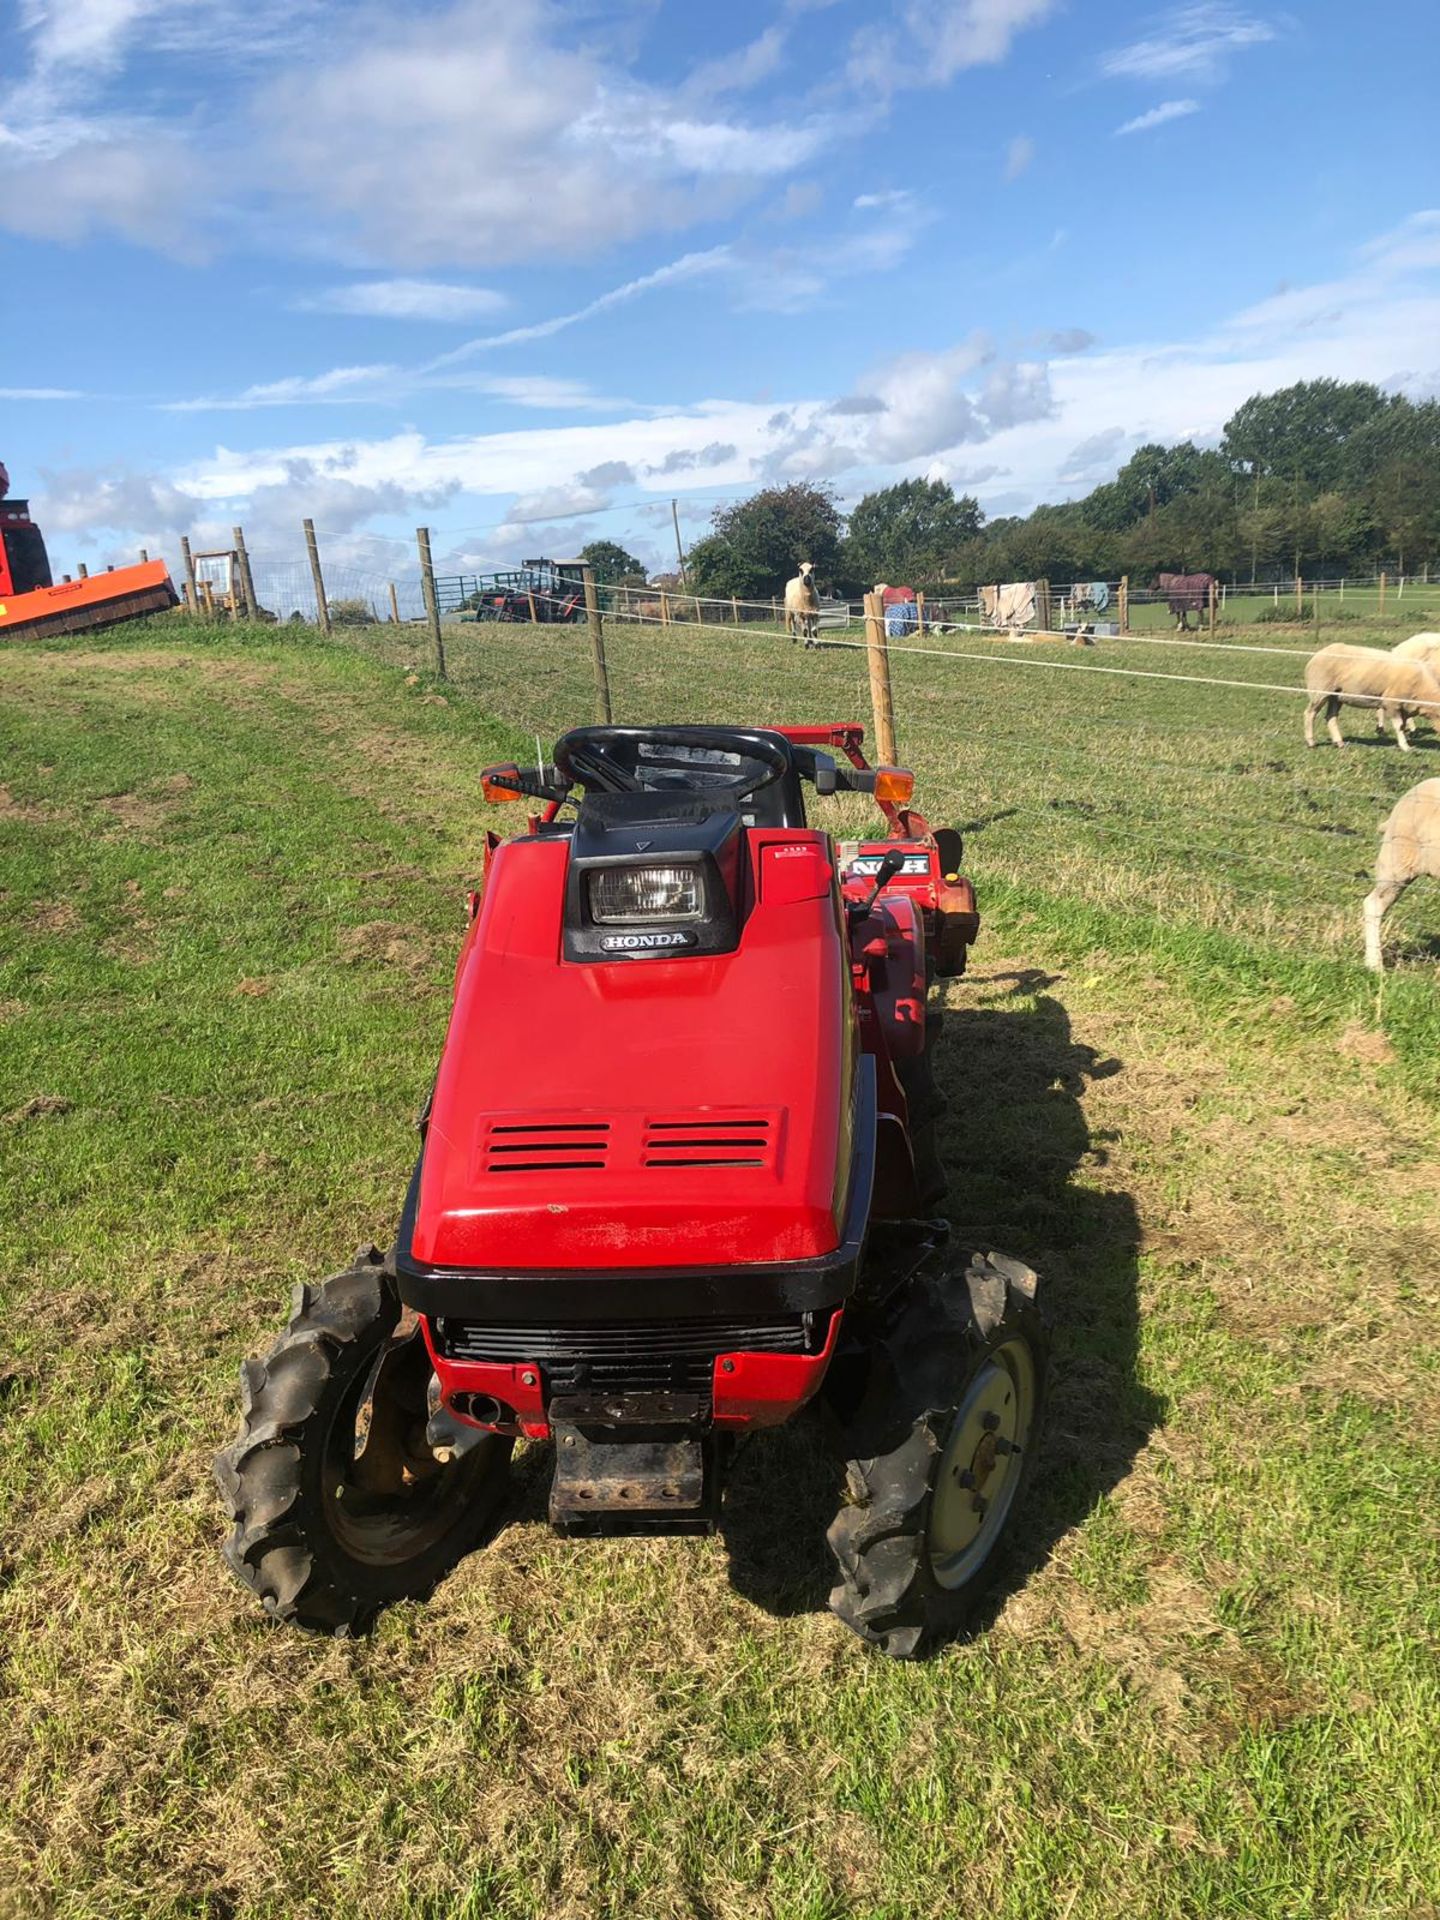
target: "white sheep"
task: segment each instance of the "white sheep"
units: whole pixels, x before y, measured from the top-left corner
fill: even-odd
[[[1422,632],[1399,643],[1391,650],[1393,657],[1416,660],[1427,667],[1440,679],[1440,633]],[[1414,716],[1406,720],[1406,732],[1414,733]],[[1377,711],[1376,725],[1379,732],[1384,730],[1383,720]]]
[[[1440,681],[1419,661],[1400,658],[1385,650],[1333,644],[1320,650],[1306,663],[1305,684],[1310,697],[1304,720],[1307,747],[1315,747],[1314,718],[1323,706],[1326,710],[1326,727],[1334,746],[1344,746],[1337,717],[1342,704],[1378,708],[1380,727],[1392,726],[1401,749],[1411,751],[1404,724],[1409,715],[1419,712],[1440,731]]]
[[[1366,965],[1374,970],[1382,970],[1381,923],[1386,912],[1414,880],[1426,875],[1440,880],[1440,777],[1418,783],[1400,798],[1387,819],[1375,871],[1375,885],[1363,905]]]
[[[813,647],[818,637],[820,602],[813,578],[814,570],[813,563],[808,561],[800,563],[799,573],[785,585],[785,611],[786,629],[793,641],[803,636],[807,649]]]
[[[1434,672],[1440,669],[1440,632],[1421,632],[1399,643],[1391,650],[1394,657],[1417,660]]]

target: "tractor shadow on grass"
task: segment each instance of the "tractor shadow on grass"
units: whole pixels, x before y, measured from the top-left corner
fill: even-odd
[[[1075,1182],[1079,1168],[1105,1166],[1107,1134],[1092,1135],[1082,1102],[1089,1084],[1122,1071],[1122,1064],[1075,1040],[1064,1005],[1046,992],[1055,977],[1029,969],[975,978],[963,1006],[948,1009],[936,1057],[936,1077],[951,1106],[940,1141],[950,1183],[950,1216],[957,1246],[996,1247],[1025,1259],[1039,1271],[1053,1327],[1049,1407],[1039,1467],[999,1558],[996,1579],[970,1630],[987,1628],[1003,1603],[1125,1476],[1163,1407],[1137,1379],[1139,1216],[1130,1194]],[[769,1612],[787,1615],[824,1608],[834,1574],[823,1532],[839,1503],[840,1476],[817,1420],[802,1420],[747,1445],[735,1462],[723,1528],[736,1589]]]

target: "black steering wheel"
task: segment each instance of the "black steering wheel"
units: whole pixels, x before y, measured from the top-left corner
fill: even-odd
[[[758,794],[784,777],[793,765],[788,743],[774,735],[751,729],[698,726],[662,727],[593,726],[570,730],[555,745],[553,762],[562,780],[608,791],[645,792],[645,783],[629,768],[619,764],[612,756],[616,749],[641,746],[705,749],[731,754],[744,753],[763,763],[763,773],[756,779],[745,773],[716,784],[721,791],[734,792],[737,797]]]

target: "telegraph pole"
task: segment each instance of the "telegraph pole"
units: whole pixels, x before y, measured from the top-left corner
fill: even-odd
[[[672,520],[674,527],[679,571],[682,586],[688,587],[688,575],[684,556],[678,519],[678,501],[672,497]]]

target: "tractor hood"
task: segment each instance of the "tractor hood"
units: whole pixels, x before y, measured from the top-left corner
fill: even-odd
[[[431,1105],[405,1257],[417,1266],[520,1274],[801,1262],[821,1259],[841,1246],[851,1177],[857,1052],[840,909],[828,836],[807,830],[754,828],[745,833],[738,883],[739,942],[724,954],[654,952],[605,960],[567,958],[564,927],[569,838],[542,834],[504,843],[491,860],[481,907],[461,959],[454,1010]]]

